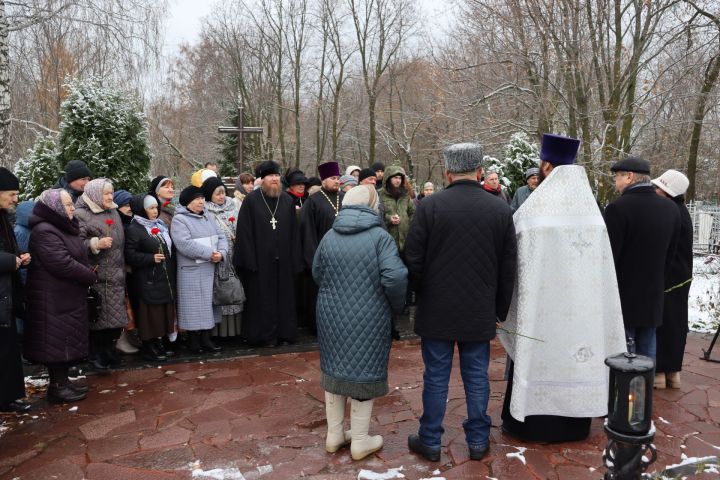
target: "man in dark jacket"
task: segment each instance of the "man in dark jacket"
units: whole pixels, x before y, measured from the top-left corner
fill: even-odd
[[[80,160],[72,160],[66,164],[64,176],[60,177],[52,188],[61,188],[67,191],[71,196],[74,203],[84,192],[84,187],[91,179],[92,175],[86,163]]]
[[[633,339],[637,353],[656,359],[656,328],[662,324],[663,314],[664,291],[668,286],[667,281],[680,230],[680,213],[671,200],[658,196],[651,181],[649,162],[637,157],[629,157],[614,164],[611,169],[614,175],[616,189],[622,196],[606,208],[605,219],[613,253],[627,340]]]
[[[414,216],[405,244],[406,263],[419,298],[414,330],[422,339],[421,347],[425,366],[423,392],[423,414],[420,420],[419,434],[409,436],[409,449],[432,461],[440,460],[440,449],[454,346],[458,344],[461,371],[465,388],[469,418],[463,424],[471,459],[480,460],[488,450],[491,421],[487,413],[489,394],[488,368],[489,360],[489,341],[495,337],[497,319],[503,321],[507,315],[511,300],[516,270],[516,239],[511,210],[508,203],[483,190],[481,184],[483,151],[479,144],[465,144],[451,145],[443,151],[448,188],[423,200]]]

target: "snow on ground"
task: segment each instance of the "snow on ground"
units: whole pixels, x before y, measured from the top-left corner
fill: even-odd
[[[399,473],[405,468],[401,465],[400,467],[391,469],[386,472],[379,473],[368,470],[361,470],[358,474],[357,480],[387,480],[399,478],[405,478],[405,474]]]
[[[693,264],[693,281],[691,285],[689,297],[689,322],[690,330],[702,333],[714,333],[717,329],[720,316],[720,256],[695,256]]]
[[[526,464],[526,459],[524,455],[524,452],[528,449],[524,447],[514,447],[519,451],[517,452],[508,453],[507,452],[506,457],[510,458],[514,457],[519,459],[525,466]]]

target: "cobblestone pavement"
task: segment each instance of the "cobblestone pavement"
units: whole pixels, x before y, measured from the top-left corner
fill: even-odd
[[[8,479],[203,479],[395,479],[597,479],[602,477],[601,455],[606,442],[601,420],[595,420],[587,441],[554,445],[524,444],[504,435],[499,427],[504,388],[505,354],[497,342],[493,342],[490,372],[492,384],[490,411],[493,421],[490,454],[482,461],[470,461],[461,425],[466,413],[461,379],[456,364],[451,381],[441,462],[425,462],[406,450],[407,435],[416,432],[421,411],[422,365],[418,339],[395,342],[390,356],[390,394],[376,401],[370,433],[384,435],[384,449],[362,461],[353,463],[346,448],[333,455],[324,452],[325,421],[322,389],[319,384],[319,354],[314,351],[191,363],[179,363],[89,377],[90,393],[87,399],[74,405],[48,406],[40,389],[31,397],[36,403],[29,416],[5,416],[7,429],[0,439],[0,479]],[[657,431],[658,460],[651,470],[680,462],[683,454],[689,457],[720,454],[720,365],[700,360],[701,348],[708,346],[710,338],[691,333],[688,343],[681,390],[655,391],[653,415]],[[702,474],[696,478],[718,478],[718,474]]]

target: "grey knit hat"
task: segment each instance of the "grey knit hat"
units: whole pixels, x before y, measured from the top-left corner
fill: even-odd
[[[534,167],[527,169],[524,175],[525,180],[528,180],[530,177],[539,175],[539,168],[535,167]]]
[[[467,173],[475,171],[482,167],[483,157],[483,149],[481,144],[475,143],[462,143],[450,145],[443,150],[443,154],[446,170],[450,173]]]

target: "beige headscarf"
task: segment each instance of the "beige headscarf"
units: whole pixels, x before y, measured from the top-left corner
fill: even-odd
[[[359,185],[346,192],[342,202],[343,206],[354,205],[360,205],[372,208],[375,212],[379,212],[379,198],[375,187],[370,185]]]

